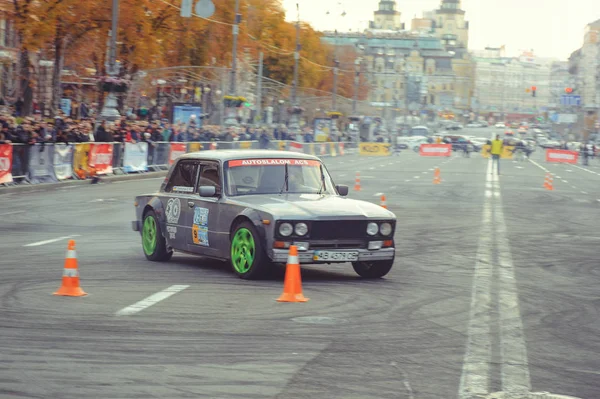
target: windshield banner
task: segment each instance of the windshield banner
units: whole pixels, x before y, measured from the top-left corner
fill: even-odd
[[[452,144],[420,144],[420,156],[451,156],[452,152]]]
[[[293,166],[297,166],[320,167],[320,162],[315,160],[295,159],[246,159],[244,160],[236,160],[228,161],[228,167],[253,166],[280,166],[285,165]]]
[[[578,159],[579,153],[576,151],[563,150],[551,149],[546,149],[546,161],[556,163],[563,163],[578,164]]]

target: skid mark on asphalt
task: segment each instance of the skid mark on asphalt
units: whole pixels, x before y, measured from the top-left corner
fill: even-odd
[[[76,237],[80,237],[80,235],[71,235],[67,236],[64,236],[52,239],[45,240],[27,244],[23,245],[23,247],[34,247],[48,244]]]
[[[0,216],[4,216],[18,214],[25,213],[25,211],[10,211],[12,212],[8,212],[0,213]]]
[[[499,333],[499,350],[501,359],[500,370],[502,390],[509,395],[527,395],[531,389],[527,352],[517,290],[515,273],[500,196],[499,179],[490,159],[488,163],[486,178],[486,187],[492,186],[492,190],[486,188],[481,230],[474,273],[467,344],[460,383],[459,394],[460,399],[471,399],[475,397],[485,397],[490,394],[493,333]],[[500,324],[493,323],[491,317],[494,312],[498,313]],[[494,327],[500,331],[493,331]]]
[[[163,290],[156,293],[134,304],[124,308],[116,312],[116,316],[126,316],[135,314],[149,307],[154,305],[159,302],[166,299],[175,294],[189,287],[189,285],[173,285]]]

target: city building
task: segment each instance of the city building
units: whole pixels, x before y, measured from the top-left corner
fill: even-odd
[[[12,19],[11,6],[3,4],[0,7],[0,98],[5,102],[12,102],[16,100],[15,96],[18,90],[17,81],[15,75],[17,68],[19,49],[17,37]]]
[[[460,9],[460,0],[442,0],[440,9],[429,13],[424,13],[424,17],[412,20],[413,31],[402,30],[399,22],[400,14],[396,9],[396,1],[382,0],[379,4],[379,9],[374,12],[374,20],[370,24],[371,28],[361,33],[324,32],[323,41],[335,46],[350,46],[358,53],[361,61],[361,73],[365,73],[370,84],[368,99],[373,106],[391,109],[397,112],[427,113],[431,115],[437,112],[449,110],[461,114],[470,110],[473,91],[473,65],[467,49],[468,39],[468,25],[464,20],[464,11]],[[339,65],[342,70],[354,69],[354,65]]]
[[[536,58],[531,51],[523,52],[520,57],[506,57],[503,48],[487,48],[483,51],[475,52],[474,56],[475,70],[475,93],[473,101],[473,110],[481,116],[496,120],[533,120],[539,117],[546,117],[552,96],[550,78],[551,64],[552,60]]]
[[[600,109],[600,19],[587,25],[584,32],[584,37],[583,46],[579,49],[572,53],[569,59],[569,72],[571,73],[574,84],[574,95],[581,96],[581,106],[577,109],[578,117],[576,128],[581,130],[583,137],[588,137],[591,132],[598,132],[600,117],[599,111]]]

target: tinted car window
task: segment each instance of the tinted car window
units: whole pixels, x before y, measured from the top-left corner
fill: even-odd
[[[184,161],[179,162],[176,166],[172,174],[170,179],[165,188],[165,192],[172,192],[193,193],[199,164],[195,161]]]

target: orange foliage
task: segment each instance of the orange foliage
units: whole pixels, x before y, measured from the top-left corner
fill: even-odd
[[[122,64],[122,75],[145,69],[182,65],[204,65],[227,66],[231,65],[232,41],[232,23],[234,19],[234,1],[214,1],[217,12],[210,18],[223,24],[195,17],[182,19],[179,12],[180,0],[120,0],[118,40],[119,44],[117,57]],[[95,68],[98,75],[104,75],[108,34],[111,21],[111,0],[49,0],[45,1],[15,0],[13,4],[20,5],[23,17],[16,22],[24,31],[23,45],[31,51],[44,50],[52,53],[60,42],[64,45],[65,67],[74,69],[83,74],[85,68]],[[292,84],[296,33],[295,23],[285,22],[285,13],[279,0],[245,0],[241,6],[242,21],[240,28],[238,56],[247,51],[257,59],[259,50],[264,52],[264,72],[266,77],[288,84]],[[321,42],[319,33],[306,23],[301,23],[301,36],[300,86],[330,91],[332,87],[333,48]],[[340,73],[338,94],[352,98],[353,90],[355,53],[344,49],[339,55],[341,68],[353,71]]]

